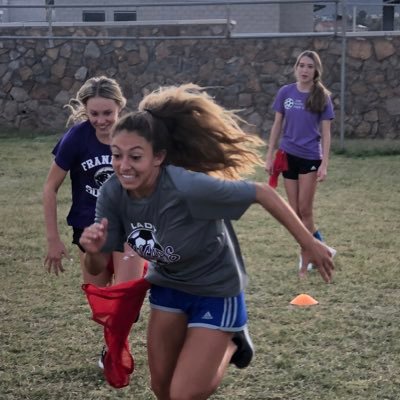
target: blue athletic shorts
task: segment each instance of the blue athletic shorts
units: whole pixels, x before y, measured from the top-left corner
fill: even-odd
[[[288,165],[288,170],[282,172],[283,178],[294,180],[298,180],[299,174],[307,174],[312,172],[316,172],[321,164],[322,160],[310,160],[302,158],[286,153]]]
[[[234,297],[218,297],[198,296],[190,294],[174,289],[152,285],[149,297],[151,308],[174,313],[185,313],[188,319],[188,327],[202,327],[230,332],[235,332],[243,330],[247,322],[247,315],[245,301],[243,292]]]

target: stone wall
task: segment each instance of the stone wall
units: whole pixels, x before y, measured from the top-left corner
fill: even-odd
[[[241,115],[254,126],[253,130],[263,137],[267,137],[273,120],[271,105],[277,90],[282,85],[293,81],[293,64],[297,55],[304,49],[313,49],[319,52],[324,65],[324,83],[332,91],[337,117],[332,132],[337,135],[339,131],[341,60],[341,38],[321,36],[269,38],[228,38],[224,23],[190,26],[181,23],[166,26],[87,27],[74,26],[53,28],[53,33],[61,38],[50,40],[43,38],[47,33],[46,28],[2,28],[0,47],[0,128],[11,127],[24,131],[43,133],[59,133],[64,130],[67,114],[63,107],[88,77],[104,74],[119,81],[128,100],[129,108],[134,109],[143,95],[160,86],[192,82],[208,87],[217,100],[228,108],[241,109]],[[381,37],[347,38],[345,109],[345,137],[399,138],[400,108],[400,36]],[[11,35],[32,35],[36,38],[11,39]],[[182,39],[184,35],[203,36],[195,39]],[[93,36],[86,39],[78,39],[78,36]]]

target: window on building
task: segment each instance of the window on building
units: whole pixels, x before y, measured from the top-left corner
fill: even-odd
[[[105,20],[105,12],[103,11],[83,11],[82,16],[83,23],[84,22],[104,22]]]
[[[114,14],[114,21],[136,21],[137,19],[137,15],[136,11],[115,11]]]
[[[45,4],[48,5],[54,5],[54,0],[46,0]]]

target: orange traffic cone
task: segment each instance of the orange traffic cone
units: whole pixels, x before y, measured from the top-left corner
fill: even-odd
[[[307,294],[301,294],[297,296],[290,302],[291,305],[302,306],[310,306],[319,304],[319,302],[309,295]]]

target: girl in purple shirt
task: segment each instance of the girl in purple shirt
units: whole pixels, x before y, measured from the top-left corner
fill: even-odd
[[[133,257],[134,253],[130,248],[128,253],[114,252],[112,259],[112,268],[108,268],[98,275],[90,274],[84,267],[84,250],[79,244],[79,239],[85,227],[90,226],[94,222],[96,202],[100,188],[103,184],[113,173],[110,145],[110,130],[127,102],[116,80],[102,76],[89,79],[79,90],[75,99],[71,100],[68,106],[71,112],[67,123],[75,123],[62,137],[53,150],[55,158],[51,165],[43,190],[43,199],[45,226],[47,242],[47,252],[44,263],[49,273],[53,272],[57,275],[64,271],[63,258],[68,257],[66,248],[60,236],[57,221],[57,193],[69,171],[71,182],[72,202],[67,221],[73,230],[73,243],[78,246],[83,282],[102,287],[142,277],[144,260],[137,256]],[[101,358],[98,365],[102,367]]]
[[[83,267],[83,251],[79,244],[79,238],[84,228],[94,222],[96,202],[101,185],[114,173],[111,162],[110,137],[110,131],[121,111],[126,106],[126,101],[118,84],[115,80],[102,76],[89,79],[79,90],[75,99],[71,100],[68,106],[71,114],[66,124],[75,123],[62,137],[53,150],[54,158],[44,186],[43,199],[45,225],[48,248],[45,260],[45,265],[48,271],[57,274],[64,271],[62,259],[67,256],[66,248],[60,237],[57,222],[57,193],[69,171],[71,180],[72,202],[66,222],[73,228],[73,243],[79,247],[79,253],[84,283],[91,283],[97,286],[106,286],[110,284],[112,279],[117,283],[140,277],[142,273],[142,261],[137,257],[137,261],[132,257],[125,256],[121,253],[114,253],[114,270],[109,269],[96,276],[89,274]]]
[[[266,170],[271,176],[274,172],[274,152],[280,136],[279,151],[285,155],[287,162],[287,169],[283,173],[285,190],[290,204],[310,232],[318,239],[322,241],[322,236],[315,225],[313,211],[314,198],[318,182],[324,181],[327,175],[331,137],[331,122],[334,117],[334,112],[329,90],[322,84],[322,66],[321,61],[317,53],[313,51],[304,51],[298,57],[294,66],[294,72],[296,79],[296,83],[283,86],[278,92],[273,105],[275,116],[270,135],[265,167]],[[312,265],[303,265],[300,259],[300,274],[303,275],[308,270],[312,269]]]

